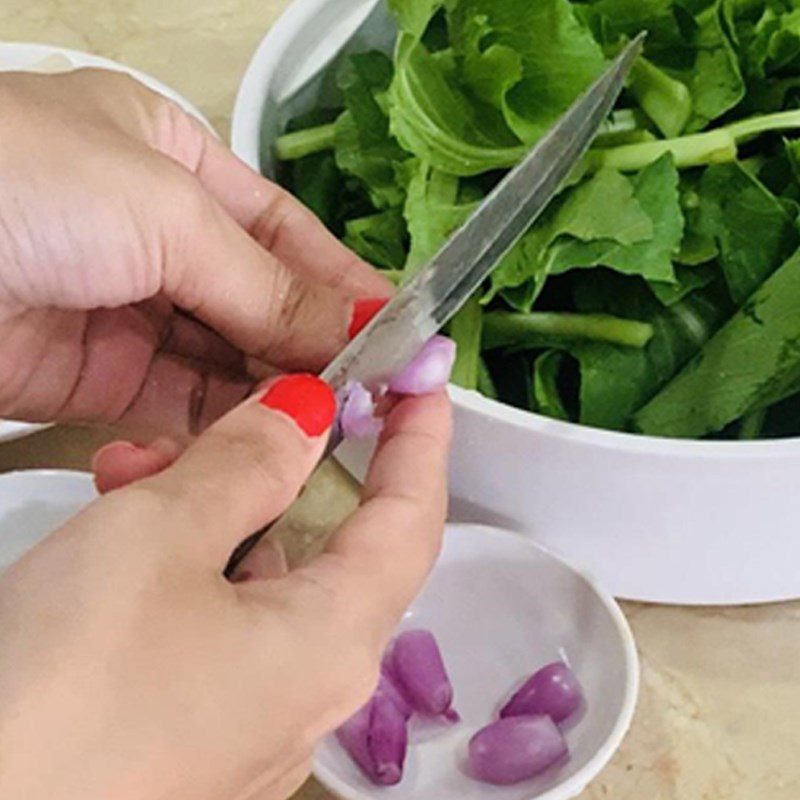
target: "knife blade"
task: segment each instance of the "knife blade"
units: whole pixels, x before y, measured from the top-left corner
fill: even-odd
[[[641,34],[626,46],[596,82],[587,89],[531,151],[525,159],[504,178],[467,221],[449,240],[427,266],[420,271],[344,349],[320,375],[337,393],[353,380],[374,391],[384,385],[415,358],[427,341],[451,319],[479,287],[502,257],[507,254],[543,212],[586,151],[619,97],[633,63],[642,51],[645,34]],[[229,576],[269,528],[265,528],[243,542],[232,557],[224,573]],[[342,441],[337,425],[331,435],[325,457],[330,456]]]
[[[371,390],[385,384],[417,355],[426,342],[449,321],[480,286],[495,266],[513,247],[542,213],[584,154],[613,107],[624,86],[629,71],[642,49],[644,34],[625,47],[600,78],[579,98],[518,166],[512,170],[438,253],[384,308],[320,375],[337,391],[350,381],[357,381]]]

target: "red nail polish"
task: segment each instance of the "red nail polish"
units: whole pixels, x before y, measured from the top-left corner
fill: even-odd
[[[354,304],[352,316],[348,331],[348,335],[351,340],[356,337],[388,302],[388,298],[375,298],[373,299],[367,299],[357,300]]]
[[[281,377],[272,384],[260,401],[262,405],[270,409],[284,413],[291,417],[302,430],[310,437],[319,437],[332,427],[337,411],[337,403],[334,393],[327,383],[315,376],[308,374],[298,374]]]

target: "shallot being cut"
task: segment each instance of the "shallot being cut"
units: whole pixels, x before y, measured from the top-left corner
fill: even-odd
[[[393,394],[416,396],[432,393],[445,387],[448,383],[456,355],[456,344],[451,340],[442,336],[433,336],[420,353],[401,373],[391,380],[387,388]],[[377,436],[382,428],[383,420],[376,416],[376,397],[361,383],[350,381],[339,395],[340,408],[339,421],[343,438],[357,440]]]

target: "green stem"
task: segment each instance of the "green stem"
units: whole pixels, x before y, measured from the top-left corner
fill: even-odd
[[[736,160],[737,153],[736,140],[729,130],[721,128],[716,130],[676,138],[636,144],[630,144],[612,148],[590,150],[585,157],[585,163],[587,170],[593,172],[605,167],[611,167],[626,172],[633,172],[642,169],[666,153],[672,154],[676,167],[681,169]]]
[[[483,309],[477,296],[473,296],[459,313],[453,318],[449,328],[449,336],[457,343],[457,357],[453,369],[451,379],[453,383],[466,389],[476,389],[478,385],[482,332]]]
[[[760,437],[766,419],[767,409],[763,408],[752,412],[745,416],[742,420],[738,436],[739,440],[754,440]]]
[[[642,349],[647,345],[654,333],[651,324],[605,315],[546,312],[516,313],[498,311],[484,314],[483,345],[485,349],[508,347],[533,347],[556,346],[560,343],[579,341],[594,341]]]
[[[380,275],[386,278],[396,286],[401,286],[405,280],[406,274],[405,270],[381,269],[380,271]]]
[[[605,167],[611,167],[627,172],[636,171],[643,168],[667,152],[672,153],[677,168],[682,169],[736,160],[738,145],[765,133],[800,129],[800,110],[790,110],[756,117],[704,132],[681,137],[637,144],[629,144],[606,149],[591,149],[585,158],[583,165],[586,171],[593,172]]]
[[[278,138],[275,144],[275,153],[279,161],[291,161],[300,159],[310,155],[332,149],[334,145],[336,123],[331,123],[317,127],[286,134]]]
[[[479,359],[477,390],[483,395],[491,399],[498,399],[499,395],[490,372],[483,358]]]
[[[790,110],[756,117],[730,124],[725,129],[731,133],[738,142],[745,142],[763,133],[797,129],[800,129],[800,110]]]

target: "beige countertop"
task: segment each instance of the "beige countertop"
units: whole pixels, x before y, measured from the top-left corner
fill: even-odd
[[[651,607],[627,604],[625,610],[637,637],[643,665],[642,693],[635,722],[622,748],[606,770],[581,797],[586,800],[800,800],[800,603],[768,607],[718,610]],[[287,0],[4,0],[0,5],[0,39],[54,43],[91,51],[130,64],[161,79],[191,99],[223,133],[227,133],[236,86],[257,43]],[[29,466],[86,466],[91,451],[108,437],[108,432],[77,429],[50,429],[25,440],[0,446],[0,471]],[[329,520],[353,502],[350,485],[334,471],[329,469],[294,515],[293,526],[283,534],[298,550],[309,546]],[[311,782],[297,800],[323,800],[325,793]]]

